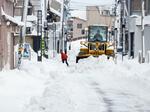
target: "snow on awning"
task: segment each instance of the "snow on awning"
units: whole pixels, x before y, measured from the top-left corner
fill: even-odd
[[[32,22],[37,21],[37,17],[33,15],[27,15],[27,22]],[[20,21],[21,21],[21,16],[15,16],[16,19]]]
[[[26,27],[32,27],[32,23],[30,22],[26,22]]]
[[[37,21],[37,17],[33,15],[28,15],[27,17],[27,21]]]
[[[2,7],[1,8],[1,12],[2,16],[6,17],[5,18],[13,23],[17,24],[19,26],[24,26],[24,23],[20,21],[9,15],[5,13]]]

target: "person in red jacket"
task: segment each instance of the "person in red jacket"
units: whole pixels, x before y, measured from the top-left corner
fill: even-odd
[[[66,50],[65,53],[61,50],[60,50],[62,62],[63,64],[65,62],[68,67],[69,65],[67,59],[68,58]]]

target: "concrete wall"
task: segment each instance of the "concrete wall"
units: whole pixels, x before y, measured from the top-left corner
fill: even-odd
[[[134,42],[134,54],[136,58],[138,55],[139,50],[141,50],[141,28],[139,27],[135,27],[135,34],[134,39],[135,37]]]
[[[1,41],[0,45],[1,43],[1,49],[0,47],[1,53],[1,60],[0,58],[1,62],[1,68],[5,68],[4,67],[7,69],[13,69],[14,67],[14,31],[12,30],[14,26],[12,25],[8,26],[4,23],[0,28],[1,28]]]
[[[136,26],[135,33],[135,45],[134,43],[135,47],[134,45],[135,51],[134,49],[135,53],[135,57],[139,56],[138,55],[139,50],[141,50],[141,27],[140,26]],[[145,55],[147,55],[147,51],[150,50],[150,26],[145,26],[144,34],[145,38]]]
[[[144,30],[145,40],[145,44],[146,54],[147,56],[147,51],[149,51],[150,49],[150,26],[145,26],[145,32]]]

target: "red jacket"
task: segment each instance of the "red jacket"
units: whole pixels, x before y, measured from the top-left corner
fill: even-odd
[[[67,60],[68,57],[67,54],[63,53],[61,53],[61,59],[63,60]]]

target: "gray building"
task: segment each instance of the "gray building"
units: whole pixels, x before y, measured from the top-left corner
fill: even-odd
[[[129,22],[130,27],[129,28],[130,36],[130,40],[129,47],[130,51],[129,52],[130,56],[135,57],[139,56],[138,55],[138,52],[142,50],[142,44],[141,35],[142,37],[141,30],[142,26],[141,25],[141,14],[142,16],[141,9],[142,5],[141,0],[128,0],[128,10],[130,15]],[[147,58],[147,53],[150,49],[150,37],[149,39],[150,31],[150,0],[145,0],[145,9],[144,26],[144,33],[145,41],[144,39],[145,45],[145,53],[144,53]]]

